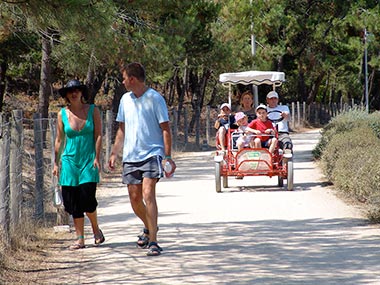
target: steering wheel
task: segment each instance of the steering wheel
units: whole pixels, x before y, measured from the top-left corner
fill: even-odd
[[[282,121],[283,119],[284,121],[284,117],[281,116],[282,112],[282,111],[277,110],[273,110],[268,112],[268,119],[273,122],[272,123],[276,124]],[[273,114],[271,117],[270,114]]]

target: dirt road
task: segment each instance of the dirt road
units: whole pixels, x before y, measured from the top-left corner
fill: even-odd
[[[378,225],[368,225],[356,207],[347,205],[335,196],[332,190],[324,185],[322,175],[312,160],[311,151],[318,139],[318,131],[292,135],[295,147],[294,174],[295,191],[285,191],[276,187],[277,179],[247,177],[242,180],[231,179],[229,188],[221,193],[216,193],[214,183],[214,166],[212,152],[187,153],[176,157],[178,168],[174,178],[162,180],[158,185],[159,225],[159,239],[164,251],[160,257],[145,257],[145,250],[139,250],[133,245],[142,226],[131,210],[126,189],[120,183],[119,174],[111,181],[103,182],[99,191],[99,220],[107,242],[98,248],[91,245],[93,241],[88,223],[86,227],[88,248],[73,253],[66,249],[74,235],[66,238],[56,245],[56,254],[61,257],[52,267],[48,275],[40,273],[37,283],[63,284],[260,284],[380,284],[380,250],[379,243],[380,233]]]

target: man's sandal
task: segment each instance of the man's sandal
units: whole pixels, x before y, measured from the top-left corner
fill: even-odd
[[[164,250],[156,243],[158,242],[150,242],[148,248],[149,248],[147,254],[147,256],[156,256],[160,255],[162,250]]]
[[[100,228],[99,230],[99,234],[96,235],[95,233],[94,237],[94,241],[95,245],[99,245],[103,243],[105,240],[105,238]]]
[[[140,248],[144,249],[145,248],[149,245],[149,230],[145,228],[143,229],[143,234],[136,236],[138,237],[138,241],[136,243],[137,247]]]
[[[84,240],[84,236],[78,236],[77,242],[76,242],[68,247],[70,248],[68,249],[73,250],[77,250],[85,248],[85,245],[81,243],[80,244],[80,240]]]
[[[137,236],[138,237],[138,241],[136,243],[137,247],[143,249],[147,248],[149,244],[149,230],[146,228],[144,228],[142,234]],[[159,227],[157,227],[157,232],[159,229]]]

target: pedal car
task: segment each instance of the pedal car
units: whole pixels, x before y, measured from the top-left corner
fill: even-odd
[[[222,192],[222,186],[228,189],[228,177],[263,176],[267,176],[271,178],[277,176],[277,183],[279,187],[284,187],[284,180],[286,180],[286,190],[293,190],[293,166],[292,153],[284,153],[279,147],[278,142],[272,155],[267,148],[242,148],[239,152],[236,146],[236,140],[240,135],[236,129],[229,128],[226,134],[225,143],[226,141],[226,150],[222,151],[220,145],[217,141],[214,160],[215,164],[215,182],[216,192]],[[247,85],[252,84],[257,85],[268,84],[273,86],[273,91],[277,87],[281,86],[285,79],[285,74],[281,72],[245,71],[237,73],[224,73],[219,75],[219,81],[225,86],[229,88],[229,104],[231,104],[232,85],[241,84]],[[268,112],[268,116],[274,125],[274,126],[283,119],[278,111]],[[274,136],[278,137],[278,133],[276,130]]]

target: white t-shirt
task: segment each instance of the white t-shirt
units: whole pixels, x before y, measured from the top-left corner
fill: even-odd
[[[166,103],[162,95],[150,87],[142,96],[137,98],[132,92],[125,93],[121,98],[116,121],[125,123],[125,132],[123,152],[123,162],[141,162],[155,155],[164,156],[164,147],[162,130],[159,124],[165,122],[169,121],[168,111]]]
[[[272,113],[268,113],[271,111],[275,110],[283,112],[288,112],[288,113],[290,117],[290,111],[287,105],[277,105],[277,107],[273,108],[271,108],[267,106],[268,118],[271,119],[278,119],[280,116],[280,114],[276,112]],[[281,132],[289,132],[289,128],[288,126],[289,120],[287,119],[285,119],[278,123],[278,131]]]

